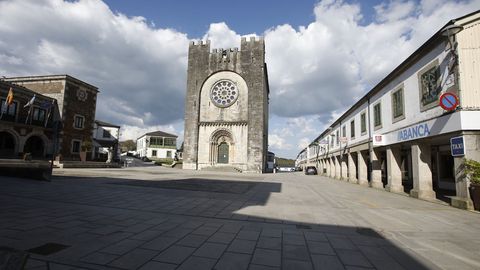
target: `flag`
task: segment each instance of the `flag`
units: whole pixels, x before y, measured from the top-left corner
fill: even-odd
[[[13,91],[11,87],[10,88],[5,101],[4,104],[0,104],[1,108],[0,116],[0,120],[2,118],[4,113],[6,113],[8,111],[8,107],[13,103]]]
[[[10,88],[7,96],[6,103],[7,105],[8,103],[8,106],[12,105],[13,101],[13,90],[11,86]]]
[[[24,107],[25,108],[29,106],[33,105],[34,102],[36,97],[36,94],[34,94],[34,95],[30,100],[30,101],[25,104]]]
[[[32,98],[31,98],[29,102],[27,102],[24,106],[24,108],[29,107],[28,113],[25,121],[25,123],[26,125],[31,114],[32,108],[34,106],[32,106],[35,100],[36,96],[36,94],[34,94]]]
[[[51,108],[54,104],[55,99],[54,98],[51,102],[47,100],[43,101],[40,105],[41,108],[47,110]]]
[[[42,104],[43,106],[48,108],[48,112],[46,117],[45,126],[46,127],[47,127],[48,121],[50,117],[51,113],[54,108],[54,105],[56,100],[54,99],[53,98],[51,103],[47,101],[44,101]]]

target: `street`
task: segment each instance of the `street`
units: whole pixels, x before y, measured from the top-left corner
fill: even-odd
[[[476,212],[461,210],[440,203],[434,203],[314,175],[306,176],[301,173],[257,174],[244,174],[188,171],[155,166],[117,169],[56,169],[51,183],[17,178],[0,177],[0,245],[32,252],[25,269],[480,269],[480,215]]]

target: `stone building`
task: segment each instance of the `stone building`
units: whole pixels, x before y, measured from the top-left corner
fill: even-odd
[[[297,166],[316,165],[321,174],[355,183],[428,200],[442,199],[459,208],[472,208],[468,181],[460,171],[465,158],[480,161],[480,75],[478,71],[480,56],[480,10],[450,21],[421,46],[364,96],[336,120],[307,147],[297,155]],[[455,146],[464,151],[454,151]]]
[[[24,153],[30,153],[34,159],[41,159],[50,158],[54,150],[54,145],[56,140],[54,122],[59,120],[59,114],[58,107],[54,99],[34,92],[23,87],[0,80],[0,159],[22,158]],[[11,88],[13,95],[13,102],[7,107],[6,100]],[[31,101],[35,95],[31,106],[24,106]]]
[[[92,146],[92,131],[94,126],[97,94],[98,88],[68,75],[48,75],[46,76],[11,77],[4,80],[24,87],[41,94],[56,99],[58,104],[61,119],[63,125],[59,141],[59,153],[62,159],[67,160],[79,160],[82,145]]]
[[[248,41],[242,37],[240,51],[238,48],[225,50],[221,49],[210,51],[210,42],[191,43],[189,47],[187,89],[185,108],[185,135],[183,157],[183,168],[198,170],[211,167],[231,167],[247,172],[265,172],[267,149],[269,84],[265,59],[265,46],[263,38],[256,40],[252,38]]]

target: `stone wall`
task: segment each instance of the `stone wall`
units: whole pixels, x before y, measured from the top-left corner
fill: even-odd
[[[246,136],[235,143],[235,149],[243,149],[235,154],[245,155],[241,158],[235,156],[235,160],[246,160],[241,165],[245,171],[260,172],[264,170],[267,148],[268,112],[268,81],[265,62],[265,47],[263,39],[257,40],[252,38],[248,41],[242,37],[240,51],[236,48],[225,50],[221,49],[210,51],[210,42],[191,43],[189,49],[186,102],[185,101],[184,169],[199,169],[199,163],[205,164],[205,159],[209,154],[204,151],[210,147],[204,145],[214,129],[200,128],[201,125],[213,123],[224,124],[232,128],[232,133],[238,132],[233,127],[239,125]],[[241,92],[236,103],[226,108],[218,108],[211,104],[209,95],[212,84],[219,79],[227,79],[235,81]],[[203,131],[199,138],[199,129]]]
[[[79,140],[83,142],[92,142],[92,132],[95,119],[96,103],[97,95],[98,91],[96,87],[77,79],[67,75],[52,75],[50,76],[39,76],[11,78],[5,79],[10,82],[23,86],[31,90],[56,99],[62,121],[63,127],[60,133],[58,153],[66,160],[79,160],[79,153],[71,153],[72,145],[72,140]],[[84,117],[84,127],[80,129],[74,127],[75,115],[80,115]]]

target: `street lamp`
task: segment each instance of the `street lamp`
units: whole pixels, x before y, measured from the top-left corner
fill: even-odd
[[[457,45],[457,43],[455,40],[455,35],[462,31],[463,30],[463,26],[457,25],[454,23],[452,24],[447,26],[441,30],[441,35],[445,37],[447,37],[449,45],[450,50],[455,54],[455,50]]]

